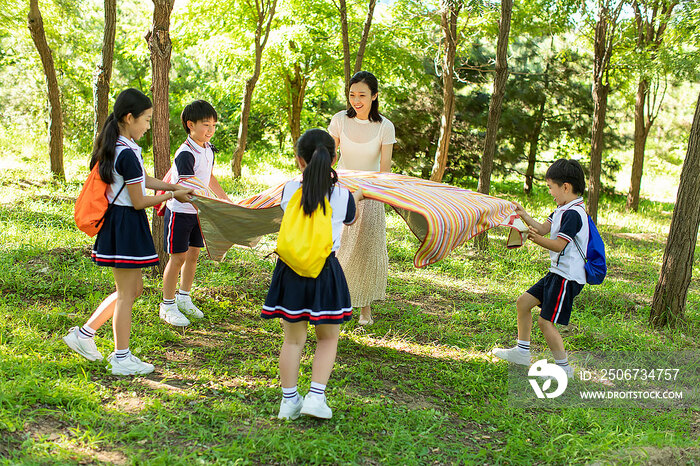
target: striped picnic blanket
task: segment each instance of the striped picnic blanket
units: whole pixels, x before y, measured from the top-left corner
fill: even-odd
[[[338,170],[339,184],[353,192],[361,185],[365,197],[388,204],[404,219],[411,230],[421,243],[414,257],[414,266],[423,267],[441,260],[453,250],[474,236],[496,226],[507,226],[511,228],[507,246],[516,247],[523,244],[526,227],[514,213],[514,205],[509,201],[444,184],[393,173]],[[198,208],[200,223],[209,256],[215,260],[221,260],[229,248],[234,244],[254,246],[263,235],[278,232],[283,212],[279,208],[284,182],[247,199],[233,203],[218,199],[202,185],[192,203]]]

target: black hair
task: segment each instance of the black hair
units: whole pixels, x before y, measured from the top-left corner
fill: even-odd
[[[191,121],[195,123],[207,119],[212,118],[216,121],[218,121],[218,116],[216,111],[211,104],[203,100],[196,100],[185,106],[181,115],[182,125],[188,135],[190,132],[186,122]]]
[[[90,170],[99,162],[99,171],[100,177],[104,182],[109,184],[113,182],[113,173],[116,145],[119,135],[119,124],[129,113],[136,119],[153,106],[151,101],[145,94],[138,90],[133,88],[129,88],[121,92],[117,97],[114,104],[112,113],[109,114],[100,132],[95,141],[90,163]]]
[[[369,87],[372,97],[378,93],[378,80],[373,74],[367,71],[359,71],[352,76],[348,84],[348,91],[352,85],[357,83],[364,82]],[[381,122],[382,118],[379,112],[379,97],[378,97],[372,101],[369,116],[369,121],[374,122]],[[349,118],[354,118],[357,114],[355,109],[349,104],[346,114]]]
[[[550,180],[560,186],[567,182],[571,184],[575,194],[583,195],[586,185],[584,172],[582,167],[578,161],[573,159],[559,159],[552,164],[548,169],[546,173],[545,178]]]
[[[327,194],[330,198],[333,187],[338,180],[338,175],[331,165],[332,159],[331,154],[335,154],[335,141],[326,131],[319,129],[307,130],[297,141],[296,146],[296,155],[308,163],[303,172],[302,192],[301,201],[305,214],[311,215],[320,205],[325,215],[325,205],[324,200]]]

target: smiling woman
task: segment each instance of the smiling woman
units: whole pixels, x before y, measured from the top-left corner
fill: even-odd
[[[378,82],[374,75],[366,71],[360,71],[353,76],[349,83],[349,109],[334,114],[328,129],[335,140],[337,148],[340,152],[338,167],[342,169],[390,172],[393,145],[396,141],[394,125],[379,113]],[[383,205],[379,202],[367,200],[358,206],[358,219],[353,225],[344,227],[342,245],[337,254],[346,276],[350,290],[352,306],[361,308],[359,323],[365,325],[372,323],[371,310],[372,301],[384,299],[386,292],[388,265],[388,258],[386,246],[385,217]]]

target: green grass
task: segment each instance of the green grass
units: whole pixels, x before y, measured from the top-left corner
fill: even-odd
[[[0,464],[66,463],[205,464],[331,463],[394,464],[664,463],[700,463],[700,418],[696,409],[585,408],[520,409],[508,401],[508,366],[487,356],[494,345],[511,345],[516,335],[514,301],[547,271],[548,254],[534,245],[511,251],[504,249],[505,231],[493,231],[489,249],[481,253],[468,245],[453,252],[447,259],[424,269],[414,269],[411,259],[419,243],[395,213],[388,216],[389,283],[387,300],[375,306],[375,326],[361,329],[354,321],[342,327],[336,365],[327,390],[334,419],[324,422],[307,419],[281,423],[276,417],[280,396],[277,361],[283,335],[278,322],[258,318],[274,263],[266,254],[274,248],[274,238],[266,238],[255,249],[233,248],[220,264],[201,257],[193,295],[207,317],[180,331],[163,324],[157,317],[161,278],[144,273],[144,294],[135,304],[131,350],[156,365],[156,372],[146,377],[120,378],[107,375],[103,364],[89,362],[70,352],[60,340],[70,326],[82,324],[104,297],[114,289],[110,271],[89,262],[90,240],[72,225],[72,203],[81,184],[48,182],[38,166],[26,159],[0,176]],[[626,213],[622,196],[602,199],[599,225],[608,247],[609,276],[601,287],[587,286],[575,302],[572,323],[563,334],[569,351],[697,351],[700,337],[700,270],[696,259],[683,327],[659,331],[648,328],[647,320],[673,205],[643,201],[638,214]],[[502,182],[495,185],[495,195],[521,202],[536,216],[545,217],[552,209],[551,198],[541,189],[528,199],[519,194],[519,183]],[[257,192],[265,185],[251,178],[234,181],[219,167],[222,184],[237,199]],[[314,342],[312,334],[303,358],[299,385],[302,393],[308,390]],[[111,329],[105,325],[97,338],[98,348],[107,355],[113,348]],[[540,352],[547,349],[540,331],[533,330],[533,347]],[[71,165],[69,173],[85,173]]]

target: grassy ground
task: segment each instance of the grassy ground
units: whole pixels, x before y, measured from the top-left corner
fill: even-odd
[[[267,238],[256,249],[234,248],[220,264],[201,257],[193,296],[207,316],[183,331],[163,324],[157,317],[161,278],[144,274],[145,293],[135,304],[132,351],[157,367],[148,377],[122,378],[107,375],[103,364],[92,363],[69,351],[60,340],[70,326],[82,324],[113,286],[110,270],[93,266],[89,259],[90,240],[75,228],[70,214],[79,183],[56,184],[37,174],[39,170],[26,160],[0,174],[0,464],[62,463],[221,464],[316,463],[402,464],[653,463],[700,463],[700,416],[695,408],[516,408],[508,398],[508,365],[487,355],[493,346],[512,345],[516,334],[514,302],[519,295],[546,272],[549,256],[534,244],[510,252],[503,247],[505,231],[494,231],[490,248],[482,253],[464,246],[443,261],[420,271],[412,267],[412,255],[419,244],[397,215],[388,215],[389,280],[388,299],[375,307],[375,325],[362,329],[354,321],[342,327],[337,362],[327,391],[334,419],[323,422],[309,419],[281,423],[276,417],[280,396],[277,361],[282,338],[280,323],[258,318],[274,262],[264,257],[274,246],[274,238]],[[675,330],[652,331],[646,323],[673,205],[643,201],[639,214],[625,213],[623,199],[603,199],[600,226],[608,247],[609,277],[602,286],[585,287],[575,304],[572,323],[563,333],[569,351],[697,351],[700,334],[700,271],[696,264],[688,300],[686,325]],[[495,195],[523,202],[536,216],[545,217],[554,207],[543,189],[528,200],[518,194],[519,184],[499,183]],[[251,178],[236,183],[224,178],[224,187],[238,197],[261,189]],[[313,342],[311,337],[302,363],[301,392],[308,390]],[[107,325],[98,333],[97,346],[106,355],[113,349],[111,330]],[[540,331],[533,331],[533,345],[538,351],[546,348]]]

